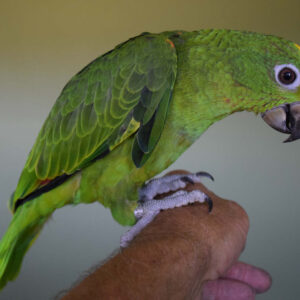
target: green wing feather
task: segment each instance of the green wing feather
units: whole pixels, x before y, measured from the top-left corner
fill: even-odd
[[[165,34],[144,34],[118,46],[112,51],[96,59],[71,79],[63,89],[44,124],[30,153],[21,176],[16,190],[12,198],[11,207],[12,211],[17,200],[26,197],[49,181],[64,174],[72,174],[87,165],[96,157],[106,151],[111,150],[131,135],[136,133],[132,154],[133,160],[137,167],[141,167],[145,162],[159,139],[164,123],[176,76],[177,62],[176,50]]]

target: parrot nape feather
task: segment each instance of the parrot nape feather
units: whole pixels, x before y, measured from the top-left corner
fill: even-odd
[[[288,142],[300,138],[300,46],[292,42],[275,36],[242,31],[210,29],[190,32],[180,31],[171,31],[154,34],[146,32],[119,45],[112,50],[94,60],[73,77],[62,90],[40,131],[27,160],[9,204],[13,217],[8,229],[0,243],[0,289],[17,276],[25,253],[37,237],[44,224],[55,210],[68,204],[91,203],[97,201],[110,209],[114,219],[123,225],[133,225],[131,233],[122,241],[125,246],[138,232],[139,219],[146,216],[146,207],[155,209],[147,216],[148,224],[160,210],[187,204],[193,202],[186,191],[184,202],[181,191],[172,197],[152,202],[155,194],[181,187],[186,183],[210,174],[201,172],[195,175],[157,179],[144,183],[168,167],[214,123],[238,111],[248,111],[262,114],[263,119],[273,128],[289,135]],[[198,191],[193,197],[212,204],[205,194]]]

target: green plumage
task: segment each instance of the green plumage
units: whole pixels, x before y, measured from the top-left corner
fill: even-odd
[[[9,206],[14,213],[13,219],[0,245],[0,288],[9,280],[14,279],[20,269],[22,258],[44,224],[54,210],[67,204],[89,203],[97,201],[110,208],[115,219],[123,225],[132,225],[135,221],[133,212],[137,204],[139,187],[147,180],[162,171],[177,159],[210,125],[234,112],[245,110],[257,113],[281,104],[300,101],[300,90],[291,92],[281,89],[274,78],[274,64],[292,63],[300,69],[300,55],[299,46],[280,38],[247,32],[220,30],[204,30],[195,32],[166,32],[159,34],[146,33],[117,46],[114,50],[99,57],[72,78],[63,89],[44,124],[30,153]]]
[[[112,145],[116,146],[116,140],[121,138],[123,134],[134,119],[139,123],[128,132],[128,136],[132,134],[139,128],[138,139],[148,152],[148,143],[143,136],[144,129],[152,131],[148,124],[152,117],[159,112],[160,104],[162,100],[168,104],[176,75],[176,52],[166,40],[166,36],[156,36],[148,34],[119,45],[115,50],[100,57],[91,63],[70,80],[61,93],[41,130],[24,168],[19,184],[15,192],[11,209],[14,210],[15,201],[28,195],[41,186],[45,180],[51,180],[64,174],[71,174],[85,166],[94,158],[106,150],[111,149]],[[159,138],[164,122],[165,118],[158,120],[163,124],[156,127],[155,133],[151,134],[151,148],[153,149]],[[161,109],[165,109],[165,103]]]

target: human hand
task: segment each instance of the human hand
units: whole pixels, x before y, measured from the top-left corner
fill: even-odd
[[[260,268],[241,262],[238,262],[237,259],[244,247],[249,227],[249,221],[246,212],[238,205],[234,202],[222,199],[211,192],[201,184],[187,186],[187,190],[200,189],[213,199],[214,208],[211,214],[202,217],[202,226],[207,227],[201,229],[209,233],[205,240],[208,244],[211,250],[211,258],[205,275],[203,278],[202,299],[216,300],[218,299],[227,300],[232,300],[255,299],[256,293],[262,293],[267,291],[271,285],[271,276],[265,271]],[[184,171],[175,171],[170,174],[188,173]],[[190,222],[189,217],[185,221]],[[203,221],[203,217],[208,219]]]
[[[153,221],[138,234],[128,246],[90,275],[74,288],[62,299],[66,300],[95,299],[190,299],[215,300],[251,300],[255,298],[255,294],[266,291],[271,286],[271,279],[267,272],[255,267],[237,261],[240,254],[244,248],[249,227],[248,217],[245,211],[235,202],[223,199],[213,194],[199,183],[186,186],[186,190],[199,189],[211,197],[214,205],[212,212],[208,214],[208,206],[199,203],[160,212]],[[186,171],[177,171],[178,174]]]

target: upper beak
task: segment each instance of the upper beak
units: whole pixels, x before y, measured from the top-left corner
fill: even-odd
[[[285,104],[278,106],[266,111],[266,112],[262,113],[262,117],[264,121],[274,129],[279,131],[291,135],[283,142],[290,142],[296,140],[300,138],[300,102],[296,102],[289,104]]]

